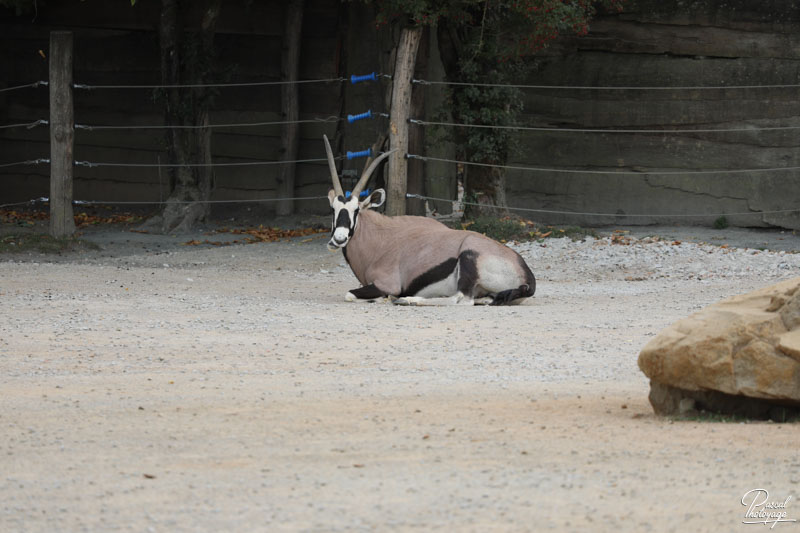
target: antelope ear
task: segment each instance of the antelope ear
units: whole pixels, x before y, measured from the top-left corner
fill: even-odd
[[[384,204],[386,198],[386,194],[384,189],[376,189],[365,199],[361,201],[359,205],[360,209],[366,209],[370,208],[379,207]]]
[[[330,202],[331,207],[333,207],[333,203],[337,196],[335,190],[331,189],[328,194],[329,204]]]

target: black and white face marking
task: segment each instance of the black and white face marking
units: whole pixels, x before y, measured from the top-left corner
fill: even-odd
[[[329,250],[335,250],[345,247],[355,232],[358,217],[358,213],[360,208],[358,198],[351,196],[348,201],[342,196],[336,196],[334,191],[330,191],[329,196],[329,201],[333,210],[332,229],[331,238],[328,243]]]

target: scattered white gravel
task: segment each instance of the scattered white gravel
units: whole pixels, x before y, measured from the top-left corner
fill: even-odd
[[[598,238],[589,237],[576,241],[566,238],[545,240],[538,242],[512,243],[511,247],[520,253],[534,269],[538,279],[556,281],[562,281],[583,279],[592,281],[613,280],[638,281],[662,279],[675,280],[714,280],[753,277],[769,281],[800,275],[800,254],[781,251],[777,252],[702,243],[672,241],[648,237],[643,239],[621,235]]]
[[[326,252],[324,238],[224,248],[180,245],[198,236],[175,238],[136,234],[94,235],[104,249],[63,257],[29,256],[0,259],[0,531],[167,531],[171,532],[264,531],[653,531],[738,530],[745,512],[740,501],[747,490],[764,486],[778,502],[797,492],[799,425],[678,423],[654,417],[647,400],[649,385],[635,363],[640,348],[662,328],[709,303],[800,274],[800,254],[614,234],[609,237],[510,244],[526,258],[538,280],[536,296],[520,307],[419,307],[344,303],[344,294],[358,284],[340,254]],[[785,249],[800,249],[797,236],[776,234]],[[800,519],[799,509],[789,506],[790,517]],[[752,243],[770,238],[747,234]]]

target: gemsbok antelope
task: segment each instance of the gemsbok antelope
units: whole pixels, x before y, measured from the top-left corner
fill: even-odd
[[[383,153],[367,167],[348,199],[342,190],[328,138],[323,136],[333,185],[328,197],[333,211],[332,234],[328,244],[330,251],[340,249],[362,287],[346,292],[345,301],[369,301],[389,297],[395,304],[414,305],[434,305],[475,304],[506,305],[533,296],[535,289],[535,277],[520,255],[508,247],[476,232],[452,229],[433,219],[419,216],[388,217],[370,209],[384,204],[386,195],[384,189],[377,189],[364,199],[359,198],[372,173],[391,152]]]

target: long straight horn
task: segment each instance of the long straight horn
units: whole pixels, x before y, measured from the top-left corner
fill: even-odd
[[[339,179],[334,158],[330,144],[326,134],[324,134],[323,137],[327,155],[327,158],[331,175],[334,190],[337,196],[343,196],[344,194],[341,183]]]
[[[385,152],[375,159],[364,172],[356,186],[354,188],[352,193],[356,198],[360,194],[364,187],[368,182],[371,175],[381,162],[393,153],[397,151],[397,149],[396,149]]]

